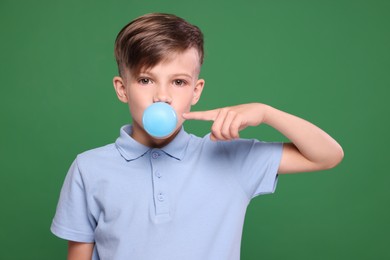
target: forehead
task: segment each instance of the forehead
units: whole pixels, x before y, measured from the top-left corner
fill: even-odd
[[[171,69],[180,69],[190,71],[198,71],[200,68],[200,58],[197,50],[193,48],[186,50],[182,52],[176,52],[168,54],[164,59],[154,66],[146,70],[151,70],[160,68],[165,69],[171,67],[173,68]]]
[[[135,77],[143,73],[174,74],[181,73],[185,73],[190,74],[194,77],[197,77],[199,75],[201,66],[199,52],[194,48],[190,48],[186,50],[181,52],[175,52],[167,53],[157,64],[148,67],[142,66],[135,70],[127,70],[127,74],[131,76]]]

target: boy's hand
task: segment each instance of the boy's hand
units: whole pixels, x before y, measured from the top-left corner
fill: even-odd
[[[266,105],[258,103],[252,103],[248,104],[245,104],[211,110],[185,113],[183,115],[184,118],[188,120],[197,120],[214,121],[211,130],[211,140],[221,140],[225,141],[239,138],[239,132],[249,126],[257,126],[261,124],[264,120],[266,109]]]

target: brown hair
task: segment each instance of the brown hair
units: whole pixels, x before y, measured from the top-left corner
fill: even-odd
[[[193,47],[198,51],[200,64],[202,65],[204,56],[203,43],[203,35],[198,27],[189,23],[183,19],[172,14],[152,13],[140,17],[127,24],[118,34],[115,43],[115,56],[118,66],[119,75],[125,76],[125,69],[129,69],[131,73],[138,74],[141,69],[147,69],[156,65],[160,62],[166,59],[173,53],[181,53]]]

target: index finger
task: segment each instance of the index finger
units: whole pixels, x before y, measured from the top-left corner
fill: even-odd
[[[215,109],[215,110],[202,111],[198,111],[185,113],[183,115],[184,118],[188,120],[197,120],[210,121],[214,121],[216,118],[218,114],[219,109]]]

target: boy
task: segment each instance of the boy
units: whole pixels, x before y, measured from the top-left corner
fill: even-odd
[[[197,27],[174,15],[162,14],[149,14],[138,18],[124,27],[118,34],[115,44],[115,53],[120,76],[114,77],[113,84],[119,100],[128,104],[133,124],[123,126],[115,143],[80,154],[73,163],[65,180],[51,229],[54,234],[69,241],[68,259],[197,259],[239,259],[241,235],[246,208],[253,196],[274,192],[278,174],[321,170],[333,167],[339,163],[343,156],[342,148],[327,134],[309,122],[264,104],[254,103],[200,112],[190,112],[191,106],[197,103],[201,95],[205,81],[198,78],[203,60],[203,35]],[[143,111],[154,102],[166,102],[174,108],[178,116],[178,122],[173,134],[163,138],[152,137],[144,130],[142,122]],[[256,126],[262,123],[268,124],[289,138],[291,143],[267,143],[254,140],[239,139],[239,131],[248,126]],[[202,138],[186,133],[182,127],[184,120],[214,120],[210,135]]]

